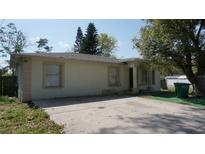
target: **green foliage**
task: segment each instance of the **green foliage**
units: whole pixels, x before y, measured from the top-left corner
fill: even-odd
[[[117,41],[114,37],[110,36],[109,36],[105,33],[98,35],[94,23],[89,23],[87,28],[85,36],[83,36],[83,33],[80,27],[78,27],[77,31],[76,40],[74,46],[74,52],[78,53],[91,54],[100,55],[106,57],[114,57],[113,52],[117,47]]]
[[[44,38],[40,38],[37,42],[36,40],[38,51],[35,52],[50,52],[52,50],[52,46],[48,46],[48,39]]]
[[[83,38],[82,47],[82,51],[81,49],[80,53],[89,54],[93,55],[98,53],[97,46],[98,48],[98,38],[97,40],[98,36],[97,29],[95,27],[94,23],[89,23],[86,31],[85,37]]]
[[[139,49],[144,58],[154,61],[161,60],[169,63],[174,66],[176,66],[184,72],[187,77],[190,81],[192,83],[196,85],[196,87],[200,89],[199,84],[197,81],[197,76],[205,76],[205,62],[204,64],[205,56],[205,20],[190,19],[192,20],[146,20],[146,24],[141,30],[140,37],[138,40],[137,38],[133,39],[134,47]],[[195,69],[193,72],[193,67]]]
[[[0,133],[4,133],[8,134],[9,133],[22,134],[26,133],[27,134],[39,134],[47,133],[45,134],[52,133],[62,133],[63,129],[63,127],[58,125],[52,121],[50,120],[49,116],[46,112],[39,108],[32,108],[30,107],[26,104],[20,102],[19,103],[17,99],[13,99],[12,101],[7,97],[0,97]]]
[[[2,55],[0,56],[6,56],[8,53],[9,55],[14,52],[15,53],[23,52],[24,46],[25,48],[27,43],[25,35],[19,30],[16,27],[14,23],[10,23],[5,26],[7,27],[0,27],[0,51]]]
[[[2,67],[0,65],[0,76],[6,75],[8,72],[8,68],[9,70],[8,66]]]
[[[150,60],[150,64],[154,67],[159,69],[161,75],[165,76],[176,75],[180,75],[184,74],[182,70],[174,64],[169,61],[165,61],[164,59],[156,59],[151,61]]]
[[[79,28],[78,26],[76,40],[74,46],[74,52],[79,53],[81,50],[81,48],[83,40],[83,33],[80,26]]]
[[[9,104],[15,102],[15,98],[5,96],[1,96],[0,99],[0,105],[5,104]]]
[[[170,92],[171,91],[162,91],[160,92],[156,92],[148,94],[147,97],[150,98],[163,101],[168,102],[181,104],[190,105],[195,107],[204,108],[205,104],[205,99],[201,97],[196,97],[180,98],[176,97],[176,95],[174,91]]]
[[[105,33],[101,33],[98,37],[98,44],[99,54],[105,57],[111,57],[113,54],[113,49],[114,51],[117,47],[117,41],[114,37],[110,36],[109,36]]]
[[[22,32],[22,31],[17,29],[14,23],[9,23],[4,27],[0,27],[0,56],[5,57],[8,55],[11,55],[13,53],[18,53],[23,52],[24,49],[27,45],[27,41],[25,36]],[[12,71],[13,75],[14,74],[15,68],[11,63],[10,61],[6,61],[10,67]]]

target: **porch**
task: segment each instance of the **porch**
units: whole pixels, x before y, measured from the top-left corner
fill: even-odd
[[[159,91],[160,89],[160,74],[157,68],[155,68],[151,66],[145,62],[140,62],[142,63],[137,62],[133,62],[129,64],[129,88],[131,93],[139,93],[143,91]]]

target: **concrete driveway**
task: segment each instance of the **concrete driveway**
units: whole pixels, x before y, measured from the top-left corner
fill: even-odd
[[[37,105],[45,109],[45,110],[50,116],[52,120],[59,124],[63,124],[65,127],[64,129],[65,133],[73,133],[77,134],[82,133],[205,133],[205,110],[199,109],[194,108],[190,106],[182,105],[139,97],[120,97],[122,98],[112,96],[114,97],[101,97],[79,98],[70,98],[58,99],[35,101]]]

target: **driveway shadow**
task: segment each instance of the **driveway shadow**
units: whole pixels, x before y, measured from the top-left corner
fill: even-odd
[[[113,95],[111,96],[98,96],[76,97],[60,98],[44,100],[33,101],[33,103],[39,107],[46,108],[62,106],[72,105],[79,104],[88,103],[92,103],[104,101],[115,100],[120,99],[133,97],[133,95]]]
[[[157,134],[165,133],[168,134],[201,134],[205,133],[205,116],[193,115],[183,115],[163,114],[151,114],[145,117],[135,117],[137,118],[129,117],[126,118],[118,117],[119,119],[117,120],[120,120],[126,123],[129,123],[127,127],[121,126],[114,127],[110,128],[104,128],[100,129],[97,133],[108,134],[122,133],[135,134],[141,133],[150,134],[148,133]]]

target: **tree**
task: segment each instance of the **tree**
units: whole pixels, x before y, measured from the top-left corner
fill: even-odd
[[[79,28],[78,26],[76,40],[74,46],[74,52],[79,53],[81,50],[83,39],[83,34],[80,26]]]
[[[2,57],[6,57],[8,54],[9,56],[13,53],[18,53],[23,52],[24,49],[27,45],[27,41],[25,36],[21,31],[17,29],[14,23],[10,23],[5,26],[7,27],[0,27],[0,53]],[[15,68],[14,70],[14,66],[10,65],[11,64],[9,60],[8,62],[9,64],[13,74],[14,74]]]
[[[36,40],[38,51],[35,52],[50,52],[52,50],[52,46],[48,46],[48,39],[44,38],[40,38],[37,42]]]
[[[8,71],[9,70],[8,66],[2,67],[1,65],[0,68],[0,76],[1,76],[5,75]]]
[[[172,64],[177,66],[184,72],[188,79],[192,84],[197,94],[205,94],[205,92],[201,86],[200,87],[199,77],[205,75],[205,20],[199,20],[196,19],[192,20],[146,20],[145,26],[141,29],[140,38],[138,39],[134,39],[134,47],[139,49],[144,58],[151,60],[162,59]]]
[[[172,63],[169,62],[171,61],[166,61],[162,59],[158,59],[157,61],[151,61],[151,63],[154,68],[158,68],[160,72],[160,74],[164,76],[175,75],[181,75],[183,74],[182,70]]]
[[[16,27],[14,23],[10,23],[5,27],[1,27],[0,30],[0,47],[1,45],[0,51],[2,55],[0,56],[6,56],[11,54],[12,53],[16,53],[23,52],[24,46],[25,48],[27,43],[25,35],[19,30]]]
[[[89,23],[88,27],[87,28],[85,36],[82,43],[82,50],[79,52],[81,53],[89,54],[94,55],[92,54],[97,54],[98,50],[97,51],[98,41],[97,37],[98,37],[97,31],[95,27],[94,23]]]
[[[110,36],[109,36],[105,33],[101,33],[98,37],[98,47],[99,51],[98,53],[103,56],[106,57],[111,57],[113,54],[113,50],[117,48],[117,41],[114,37]]]

